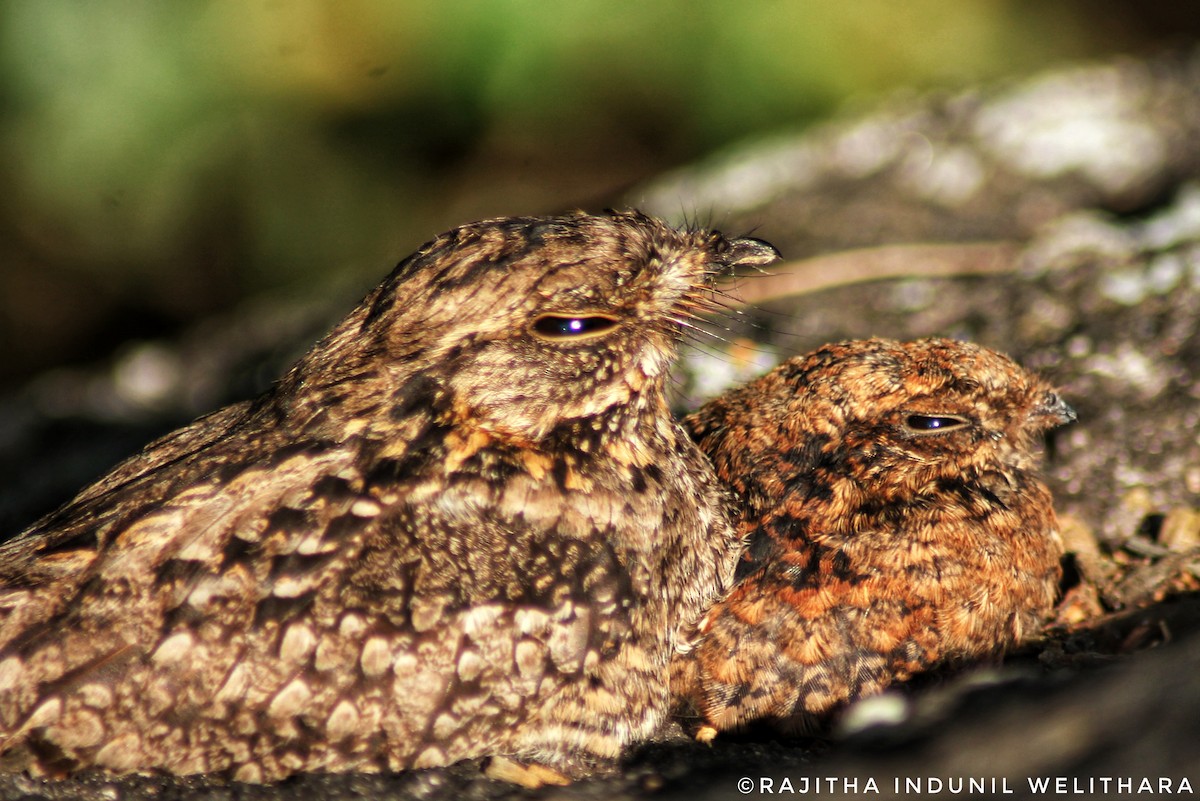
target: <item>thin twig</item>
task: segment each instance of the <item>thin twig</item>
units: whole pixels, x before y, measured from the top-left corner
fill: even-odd
[[[834,287],[879,280],[912,277],[951,277],[999,274],[1016,270],[1018,245],[1012,242],[979,242],[973,243],[893,245],[845,251],[772,265],[771,271],[760,276],[740,276],[735,289],[728,297],[738,299],[744,305],[755,305],[780,298],[812,293]]]

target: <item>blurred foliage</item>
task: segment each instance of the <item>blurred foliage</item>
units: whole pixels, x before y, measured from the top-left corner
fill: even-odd
[[[806,124],[846,102],[904,86],[951,86],[1143,43],[1123,5],[1023,0],[869,0],[625,1],[445,0],[6,0],[0,7],[0,307],[0,381],[13,381],[48,363],[93,357],[123,338],[153,336],[268,287],[325,292],[339,280],[361,290],[421,241],[448,227],[475,217],[600,206],[655,172],[761,130]]]

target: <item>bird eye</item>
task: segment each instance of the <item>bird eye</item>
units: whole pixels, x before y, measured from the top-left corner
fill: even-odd
[[[968,424],[968,420],[959,416],[949,415],[933,415],[911,414],[905,418],[905,427],[911,432],[921,434],[939,433],[959,428]]]
[[[532,332],[541,338],[553,341],[576,341],[598,336],[614,328],[618,323],[618,319],[601,315],[567,315],[545,314],[535,319],[531,327]]]

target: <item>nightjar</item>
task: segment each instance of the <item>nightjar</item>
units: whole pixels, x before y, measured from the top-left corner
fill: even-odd
[[[673,687],[687,714],[699,715],[701,740],[761,720],[789,732],[813,731],[833,709],[932,667],[995,656],[1038,631],[1056,599],[1062,550],[1050,493],[1039,476],[1037,446],[1045,431],[1075,419],[1074,412],[1053,389],[997,351],[941,338],[906,343],[875,339],[832,344],[787,362],[761,378],[712,401],[684,422],[743,506],[740,528],[748,542],[732,592],[709,611],[698,627],[699,643],[673,663]]]
[[[403,262],[264,396],[216,412],[147,446],[55,512],[0,547],[0,749],[3,767],[51,776],[87,766],[109,771],[219,772],[244,781],[274,781],[297,771],[402,770],[494,754],[516,780],[560,781],[617,755],[625,744],[651,734],[668,710],[669,658],[683,632],[731,582],[740,542],[727,517],[726,497],[703,456],[668,413],[663,385],[687,319],[707,305],[713,276],[739,266],[767,264],[779,255],[766,243],[671,227],[633,211],[496,220],[465,225],[433,240]]]

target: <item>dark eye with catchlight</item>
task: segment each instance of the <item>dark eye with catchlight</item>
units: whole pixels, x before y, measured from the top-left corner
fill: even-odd
[[[969,421],[962,417],[954,415],[935,415],[909,414],[904,421],[905,427],[911,432],[921,434],[934,434],[952,430],[968,425]]]
[[[531,327],[532,332],[541,338],[553,341],[577,341],[602,335],[618,325],[617,319],[602,315],[566,315],[544,314],[535,319]]]

